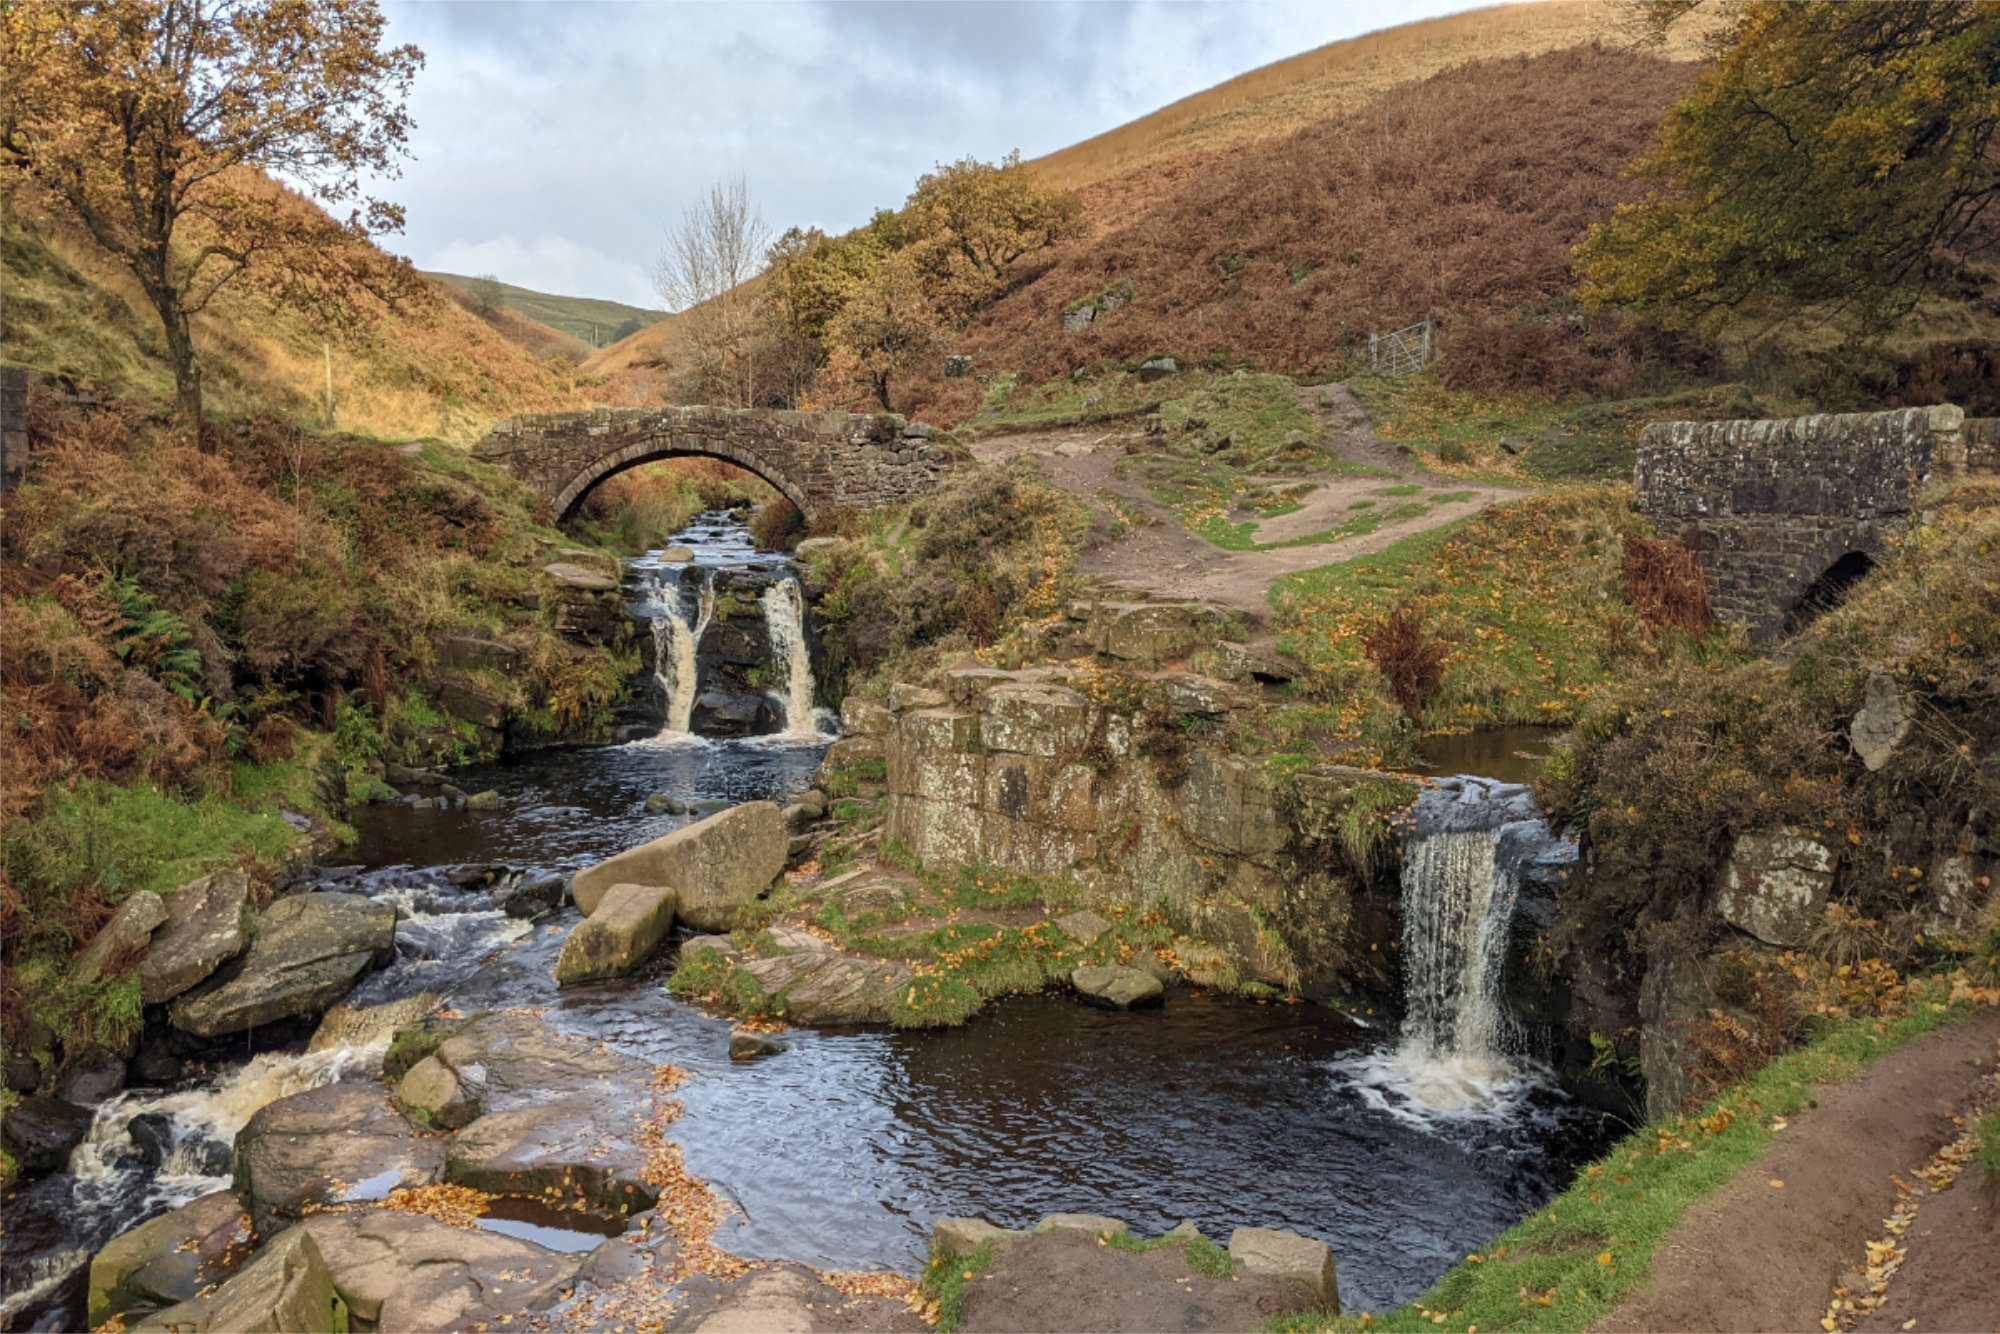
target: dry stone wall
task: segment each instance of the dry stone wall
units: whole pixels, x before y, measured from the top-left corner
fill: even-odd
[[[846,509],[869,509],[914,498],[932,488],[961,457],[956,447],[938,438],[931,428],[894,414],[811,413],[774,410],[676,407],[520,415],[505,420],[473,450],[475,457],[506,466],[547,501],[558,518],[566,517],[593,487],[616,472],[653,460],[679,456],[708,456],[734,463],[762,477],[792,501],[810,521]]]
[[[1866,414],[1824,414],[1781,420],[1652,423],[1642,434],[1635,476],[1640,502],[1664,534],[1689,537],[1711,582],[1711,601],[1718,619],[1745,624],[1755,639],[1766,642],[1781,635],[1823,578],[1848,558],[1853,569],[1883,556],[1891,538],[1908,527],[1922,491],[1934,480],[1961,474],[1968,464],[1963,412],[1954,406],[1939,406]]]
[[[1138,676],[1072,664],[1011,671],[969,666],[945,674],[941,690],[897,686],[886,707],[851,701],[843,713],[848,730],[828,760],[833,766],[879,756],[886,762],[888,837],[928,866],[983,865],[1080,884],[1091,907],[1158,911],[1213,948],[1213,956],[1179,961],[1196,980],[1224,984],[1252,982],[1308,994],[1392,994],[1395,980],[1388,947],[1394,936],[1393,886],[1384,902],[1339,853],[1337,823],[1357,785],[1390,780],[1363,770],[1328,766],[1280,781],[1256,758],[1232,754],[1225,739],[1230,714],[1246,703],[1229,683],[1180,671]]]

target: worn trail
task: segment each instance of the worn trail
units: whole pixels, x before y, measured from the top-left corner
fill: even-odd
[[[1854,1078],[1828,1088],[1780,1134],[1763,1157],[1685,1215],[1654,1254],[1652,1280],[1594,1326],[1598,1334],[1674,1329],[1801,1330],[1821,1328],[1837,1288],[1867,1290],[1861,1268],[1908,1186],[1940,1148],[1959,1138],[1967,1111],[1992,1095],[2000,1033],[2000,1013],[1988,1011],[1916,1039]],[[1956,1189],[1921,1202],[1909,1240],[1906,1266],[1892,1281],[1876,1327],[1967,1330],[2000,1328],[2000,1285],[1992,1278],[1995,1191],[1979,1182],[1974,1166]],[[1933,1292],[1922,1277],[1932,1267],[1951,1275]],[[1982,1257],[1968,1270],[1951,1257]]]
[[[1079,563],[1080,572],[1145,597],[1163,600],[1195,599],[1244,611],[1261,623],[1272,582],[1290,574],[1372,554],[1413,535],[1459,521],[1524,491],[1432,475],[1375,435],[1364,408],[1343,383],[1302,388],[1299,395],[1320,426],[1322,443],[1345,463],[1367,465],[1391,476],[1318,471],[1269,480],[1313,485],[1300,510],[1260,522],[1255,535],[1261,543],[1285,542],[1336,530],[1369,502],[1391,507],[1378,496],[1386,487],[1415,482],[1465,497],[1428,507],[1424,514],[1330,541],[1270,550],[1234,551],[1216,546],[1193,533],[1141,483],[1117,475],[1117,464],[1135,436],[1129,424],[1054,428],[992,436],[973,444],[974,455],[990,463],[1029,454],[1053,484],[1085,502],[1106,521],[1101,527],[1122,531],[1088,549]]]

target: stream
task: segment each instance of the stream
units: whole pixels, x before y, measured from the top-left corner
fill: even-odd
[[[735,1206],[717,1238],[730,1251],[833,1268],[918,1271],[934,1219],[969,1214],[1018,1228],[1054,1212],[1110,1213],[1153,1235],[1187,1218],[1224,1243],[1236,1225],[1288,1228],[1331,1243],[1346,1310],[1379,1310],[1416,1296],[1451,1265],[1546,1200],[1607,1143],[1609,1128],[1523,1061],[1479,1073],[1507,1095],[1437,1110],[1371,1076],[1418,1043],[1427,1059],[1467,1038],[1369,1030],[1321,1005],[1258,1003],[1183,989],[1150,1014],[1097,1011],[1059,994],[1001,1001],[956,1031],[792,1030],[784,1053],[747,1064],[728,1059],[728,1023],[667,995],[670,952],[633,978],[558,991],[551,975],[564,935],[580,918],[572,906],[533,924],[505,915],[465,868],[489,868],[503,880],[566,873],[699,818],[704,805],[790,797],[806,789],[827,739],[812,698],[802,616],[784,633],[798,590],[782,563],[751,554],[738,521],[708,515],[681,538],[693,562],[632,561],[635,615],[687,617],[674,632],[657,626],[660,733],[621,745],[542,753],[453,772],[457,786],[500,793],[498,811],[377,805],[356,812],[357,839],[320,883],[396,903],[398,958],[348,998],[358,1006],[434,990],[457,1010],[546,1006],[544,1021],[647,1060],[683,1066],[686,1115],[673,1127],[690,1169]],[[27,1186],[6,1206],[5,1327],[61,1328],[81,1322],[81,1272],[91,1250],[147,1217],[228,1184],[217,1150],[264,1101],[345,1075],[366,1078],[367,1054],[338,1048],[317,1053],[273,1052],[203,1074],[186,1088],[130,1090],[105,1103],[69,1171]],[[764,579],[771,650],[785,659],[755,679],[773,696],[764,734],[713,740],[689,731],[697,656],[714,588],[751,572]],[[1475,933],[1492,928],[1477,877],[1499,886],[1493,855],[1464,847],[1447,860],[1462,869],[1442,912]],[[177,1148],[159,1168],[145,1166],[124,1126],[145,1111],[172,1122]],[[1488,985],[1477,969],[1441,945],[1465,988]],[[694,812],[659,811],[658,794]]]

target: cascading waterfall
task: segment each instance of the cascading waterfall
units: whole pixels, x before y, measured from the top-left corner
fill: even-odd
[[[1507,1007],[1504,986],[1510,935],[1524,883],[1547,884],[1575,858],[1575,845],[1552,834],[1527,788],[1474,777],[1455,777],[1428,787],[1415,806],[1402,864],[1403,952],[1405,1015],[1397,1047],[1371,1060],[1364,1077],[1402,1108],[1449,1114],[1479,1112],[1503,1101],[1526,1073],[1518,1027]]]
[[[782,710],[785,722],[783,736],[794,738],[816,738],[819,733],[814,704],[815,686],[805,634],[803,593],[796,578],[785,577],[771,584],[761,597],[773,656],[783,675],[782,689],[773,692]]]
[[[656,613],[652,620],[655,654],[655,674],[667,704],[658,740],[669,740],[689,736],[698,679],[697,649],[712,615],[714,603],[713,575],[707,576],[699,586],[694,624],[690,627],[682,603],[681,571],[677,570],[657,571],[648,600]]]

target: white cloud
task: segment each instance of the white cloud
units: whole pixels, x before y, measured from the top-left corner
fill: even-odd
[[[1017,147],[1029,158],[1081,140],[1261,64],[1373,28],[1466,6],[1446,0],[1425,0],[1395,8],[1346,0],[1252,0],[1223,4],[1066,0],[1031,3],[443,3],[388,0],[392,39],[416,41],[430,58],[414,94],[413,162],[381,191],[409,208],[409,232],[390,242],[424,268],[485,272],[530,288],[656,305],[646,275],[666,224],[715,179],[741,171],[774,228],[797,224],[843,230],[900,201],[933,163],[972,154],[989,160]]]

